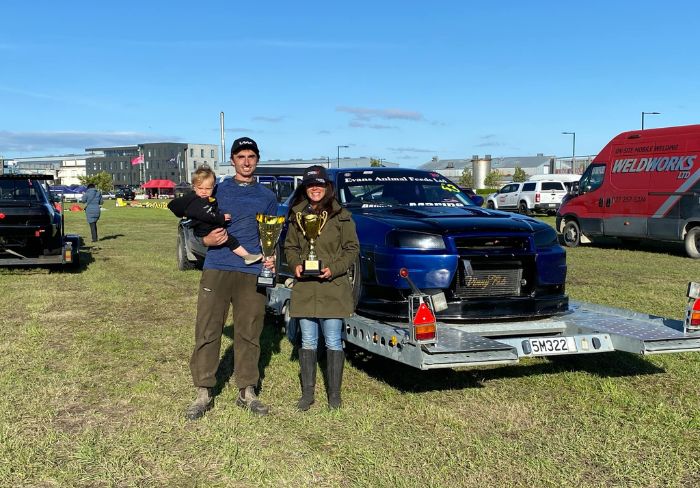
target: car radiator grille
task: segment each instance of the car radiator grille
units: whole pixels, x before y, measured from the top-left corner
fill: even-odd
[[[526,251],[529,247],[529,240],[528,236],[510,236],[508,237],[459,237],[454,239],[455,246],[460,254],[468,254],[474,251]]]
[[[503,263],[500,265],[479,266],[479,263],[472,263],[473,268],[471,274],[468,274],[465,266],[461,265],[456,281],[454,292],[455,296],[459,298],[470,298],[504,296],[521,296],[521,285],[523,274],[523,270],[518,263]]]

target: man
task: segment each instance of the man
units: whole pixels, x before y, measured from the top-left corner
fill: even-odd
[[[275,195],[268,189],[256,182],[253,175],[259,160],[259,150],[255,141],[246,137],[234,140],[231,150],[231,159],[236,175],[217,184],[216,193],[220,211],[231,215],[231,222],[228,229],[215,229],[203,238],[203,243],[209,247],[204,263],[198,298],[195,337],[195,346],[190,363],[194,385],[197,389],[197,399],[187,408],[186,417],[191,420],[200,419],[213,405],[212,389],[216,383],[215,375],[220,361],[221,338],[229,307],[233,306],[234,322],[234,376],[239,392],[236,404],[258,415],[266,415],[270,409],[257,398],[255,390],[259,380],[258,364],[260,353],[259,342],[264,320],[266,296],[265,289],[257,287],[257,277],[261,270],[261,264],[246,265],[243,259],[232,252],[224,245],[228,237],[227,232],[237,237],[241,244],[252,253],[260,253],[260,245],[256,217],[257,213],[276,215],[277,202]],[[273,268],[273,259],[267,259],[263,266]]]

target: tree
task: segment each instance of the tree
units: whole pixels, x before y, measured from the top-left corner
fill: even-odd
[[[493,170],[484,178],[484,184],[486,188],[497,188],[500,183],[501,176],[498,170]]]
[[[94,184],[98,190],[105,192],[113,190],[113,182],[111,174],[107,173],[105,170],[95,175],[89,176],[80,176],[78,177],[81,184],[85,185]]]
[[[473,177],[472,170],[469,168],[465,167],[463,170],[458,182],[459,185],[463,187],[470,187],[470,188],[474,187]]]
[[[517,182],[523,182],[527,180],[527,175],[525,171],[521,168],[518,166],[516,166],[514,172],[512,179],[512,181]]]
[[[370,166],[373,167],[382,167],[381,160],[373,158],[371,158],[370,161]]]

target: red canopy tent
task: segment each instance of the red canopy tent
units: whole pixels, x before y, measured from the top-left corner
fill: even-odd
[[[149,194],[154,195],[160,195],[163,190],[168,190],[164,193],[171,195],[176,184],[170,180],[166,179],[153,179],[141,185],[142,188],[149,190]]]

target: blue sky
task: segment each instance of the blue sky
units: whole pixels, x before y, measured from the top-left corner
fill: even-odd
[[[369,156],[416,167],[436,156],[445,159],[489,154],[493,156],[572,155],[572,138],[561,131],[576,131],[576,155],[596,154],[616,133],[639,128],[642,111],[662,113],[645,117],[646,128],[700,123],[700,42],[698,38],[699,3],[690,1],[485,2],[453,1],[296,2],[176,1],[63,2],[4,2],[0,17],[0,153],[3,157],[79,153],[86,147],[168,141],[219,144],[219,112],[225,112],[226,144],[245,134],[259,141],[263,159],[336,157],[338,145],[349,145],[340,156]]]

